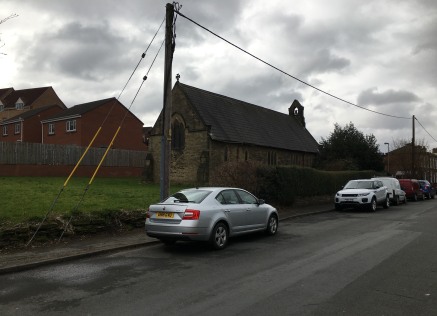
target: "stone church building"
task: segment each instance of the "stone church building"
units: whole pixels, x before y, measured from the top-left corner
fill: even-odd
[[[216,167],[227,161],[254,161],[269,165],[293,165],[311,167],[318,152],[318,144],[305,127],[304,108],[296,99],[291,105],[288,114],[281,113],[259,106],[187,85],[177,81],[172,90],[171,145],[172,149],[170,169],[170,182],[175,183],[198,185],[208,184],[209,176]],[[160,176],[160,163],[162,131],[162,112],[149,134],[148,168],[146,172],[150,181],[159,182]]]

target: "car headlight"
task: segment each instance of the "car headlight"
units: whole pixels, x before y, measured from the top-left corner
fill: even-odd
[[[368,193],[363,193],[356,195],[359,196],[366,196],[370,194],[370,192],[366,192]]]

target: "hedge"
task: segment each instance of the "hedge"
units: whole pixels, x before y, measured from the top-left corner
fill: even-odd
[[[294,166],[290,167],[280,166],[264,166],[257,164],[246,162],[235,162],[231,163],[227,163],[218,168],[211,178],[211,184],[214,185],[238,187],[243,188],[268,201],[278,203],[282,205],[292,205],[296,198],[304,198],[334,194],[351,179],[364,179],[373,177],[376,173],[370,170],[362,171],[326,171],[310,168],[306,168]]]

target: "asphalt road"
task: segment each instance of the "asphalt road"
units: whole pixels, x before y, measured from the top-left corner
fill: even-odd
[[[437,315],[437,199],[410,203],[388,209],[379,208],[375,214],[362,211],[330,212],[281,222],[279,234],[271,238],[261,234],[234,239],[226,250],[213,252],[203,244],[179,243],[171,247],[157,245],[54,265],[23,272],[0,276],[0,315],[234,315]]]

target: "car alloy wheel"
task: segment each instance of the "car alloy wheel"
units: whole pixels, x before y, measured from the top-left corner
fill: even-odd
[[[227,244],[228,240],[228,230],[227,226],[223,223],[219,223],[217,224],[216,224],[211,234],[211,238],[210,241],[214,249],[220,250],[225,248]]]
[[[278,227],[278,220],[276,216],[275,215],[271,215],[269,218],[267,225],[266,233],[269,235],[275,235],[277,231]]]
[[[388,196],[387,196],[384,203],[383,207],[386,209],[388,209],[390,206],[390,200]]]
[[[377,205],[376,200],[376,199],[377,198],[373,197],[371,202],[370,205],[370,211],[372,212],[376,212]]]

